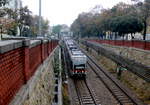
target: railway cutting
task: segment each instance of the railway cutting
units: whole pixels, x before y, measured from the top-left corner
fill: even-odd
[[[105,87],[110,93],[117,102],[117,105],[144,105],[139,99],[131,94],[129,90],[124,89],[120,83],[115,79],[107,72],[100,67],[84,50],[80,49],[79,45],[73,40],[71,39],[64,39],[63,42],[64,45],[63,50],[63,55],[66,63],[67,73],[71,81],[69,82],[70,90],[70,95],[72,95],[72,100],[74,104],[75,105],[103,105],[100,103],[104,100],[100,100],[100,99],[97,94],[94,90],[92,85],[87,79],[90,74],[88,73],[90,69],[91,70],[97,75],[98,79],[102,82]],[[102,91],[104,90],[100,90],[98,91]],[[96,88],[95,86],[94,88]]]

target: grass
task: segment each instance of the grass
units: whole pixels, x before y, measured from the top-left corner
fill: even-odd
[[[70,105],[70,101],[69,97],[68,88],[67,84],[63,83],[63,87],[62,91],[63,89],[62,95],[63,93],[63,105]]]

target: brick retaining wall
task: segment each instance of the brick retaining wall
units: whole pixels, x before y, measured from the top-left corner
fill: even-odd
[[[121,46],[132,47],[146,50],[150,50],[150,41],[146,41],[136,40],[91,40],[89,41],[95,42],[108,44],[112,45]]]
[[[7,40],[5,41],[1,41],[0,44],[0,105],[8,105],[18,91],[34,74],[37,68],[50,54],[53,50],[58,44],[58,40]]]

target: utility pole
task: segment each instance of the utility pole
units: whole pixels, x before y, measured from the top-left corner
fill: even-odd
[[[41,17],[42,19],[41,14],[41,0],[39,0],[39,36],[41,36]]]

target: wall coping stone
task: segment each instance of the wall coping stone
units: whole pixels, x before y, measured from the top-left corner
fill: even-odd
[[[29,47],[31,48],[36,46],[40,44],[41,44],[41,40],[30,40],[30,44]]]
[[[43,43],[48,43],[50,41],[46,40],[43,40]]]
[[[19,48],[23,46],[23,41],[21,40],[7,40],[5,41],[0,41],[0,54],[2,54],[9,51]]]
[[[47,43],[51,41],[50,39],[39,39],[41,40],[38,39],[34,40],[36,39],[32,40],[28,39],[21,39],[23,40],[16,39],[18,40],[14,39],[16,40],[6,40],[0,41],[0,54],[2,54],[15,49],[22,47],[27,47],[32,48],[43,43]]]
[[[23,39],[23,46],[25,47],[29,47],[30,45],[30,40],[29,39],[25,39],[24,41]]]
[[[136,39],[128,40],[118,39],[114,40],[116,39],[89,39],[90,40],[96,40],[109,41],[135,41],[146,42],[150,42],[150,40],[140,40]],[[87,39],[87,40],[88,40],[88,39]]]

